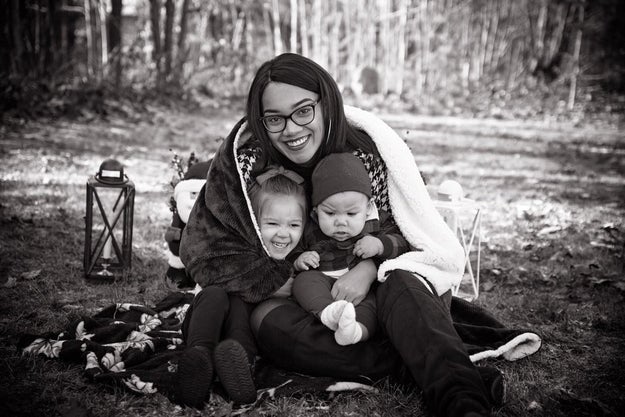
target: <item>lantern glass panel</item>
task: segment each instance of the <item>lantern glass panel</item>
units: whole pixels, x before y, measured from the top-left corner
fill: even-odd
[[[135,190],[132,181],[117,184],[103,183],[95,177],[91,177],[87,183],[85,254],[84,261],[85,276],[89,278],[116,279],[121,277],[126,278],[130,272],[131,264],[132,229]]]

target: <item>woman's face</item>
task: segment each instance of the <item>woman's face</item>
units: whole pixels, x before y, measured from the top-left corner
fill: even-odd
[[[262,98],[263,116],[277,115],[286,117],[286,127],[282,132],[276,133],[266,132],[272,144],[277,150],[294,163],[301,164],[309,162],[315,154],[325,139],[325,129],[321,105],[317,104],[315,108],[315,116],[312,122],[304,126],[300,126],[287,117],[294,112],[304,106],[312,104],[319,100],[319,94],[288,84],[276,82],[270,82],[265,89]]]

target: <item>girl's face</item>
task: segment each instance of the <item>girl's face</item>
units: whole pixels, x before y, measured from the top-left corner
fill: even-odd
[[[319,227],[325,235],[339,241],[345,241],[361,233],[364,227],[367,217],[370,213],[372,207],[371,202],[367,196],[361,193],[353,191],[347,191],[334,194],[325,199],[315,208],[317,215]]]
[[[262,98],[263,116],[277,115],[286,117],[286,125],[284,131],[277,133],[266,132],[269,138],[276,149],[295,164],[303,164],[309,162],[315,154],[325,139],[325,129],[321,105],[317,104],[315,108],[315,116],[312,122],[304,126],[300,126],[291,120],[288,116],[300,108],[314,103],[319,100],[319,95],[315,93],[293,85],[276,82],[270,82],[265,89]]]
[[[262,239],[268,251],[270,257],[280,260],[284,259],[295,247],[298,243],[302,235],[304,227],[304,211],[302,207],[302,203],[299,198],[293,196],[281,195],[270,195],[262,204],[259,211],[259,225]]]

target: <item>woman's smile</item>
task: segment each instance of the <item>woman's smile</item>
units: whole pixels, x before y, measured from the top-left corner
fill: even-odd
[[[268,137],[275,148],[295,164],[302,164],[309,162],[313,157],[323,142],[325,135],[325,127],[321,107],[317,103],[319,99],[318,94],[293,85],[271,81],[267,86],[262,96],[263,116],[268,116],[272,115],[286,117],[286,124],[283,131],[274,133],[267,132]],[[295,123],[288,115],[304,106],[316,106],[313,120],[309,123],[302,126]]]
[[[306,136],[301,137],[291,140],[285,142],[285,143],[290,149],[295,150],[299,150],[306,146],[310,137],[310,135],[306,135]]]

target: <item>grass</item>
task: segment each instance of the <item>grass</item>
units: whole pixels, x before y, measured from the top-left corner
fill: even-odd
[[[166,268],[164,232],[170,221],[171,148],[184,158],[192,151],[202,158],[216,149],[241,111],[207,110],[186,113],[154,108],[149,115],[131,120],[6,120],[0,127],[0,181],[0,414],[8,416],[50,415],[133,416],[256,415],[287,416],[423,416],[420,394],[380,381],[378,393],[353,393],[321,398],[309,396],[268,400],[255,410],[232,410],[230,405],[216,401],[202,412],[176,407],[161,395],[137,396],[121,389],[92,384],[83,379],[81,365],[22,356],[14,346],[20,332],[39,333],[59,330],[74,317],[91,314],[114,302],[129,301],[153,305],[167,290],[162,278]],[[480,303],[509,326],[531,329],[544,337],[540,352],[518,362],[488,361],[505,372],[509,399],[496,416],[581,416],[614,415],[625,406],[625,342],[625,254],[625,139],[616,127],[518,122],[504,122],[389,116],[388,121],[407,141],[430,184],[435,185],[448,178],[461,182],[467,196],[479,201],[484,211]],[[98,170],[99,163],[110,155],[123,162],[136,187],[132,274],[128,281],[103,286],[86,281],[82,276],[85,181]]]

